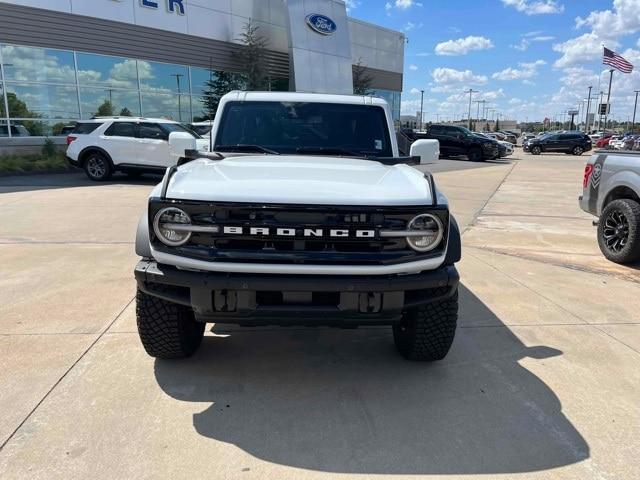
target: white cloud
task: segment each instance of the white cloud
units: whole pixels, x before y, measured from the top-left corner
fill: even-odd
[[[525,13],[527,15],[554,14],[560,13],[564,11],[564,6],[555,0],[502,0],[502,2],[505,6],[514,7],[517,11]]]
[[[469,51],[490,49],[494,46],[490,39],[480,36],[469,36],[467,37],[448,41],[437,44],[435,48],[435,53],[438,55],[454,56],[455,55],[466,55]]]
[[[417,71],[418,70],[418,66],[414,64],[412,64],[409,66],[409,70],[413,71]]]
[[[396,8],[403,9],[407,9],[415,5],[416,6],[422,6],[422,3],[418,2],[414,0],[395,0],[395,4]]]
[[[404,30],[408,32],[409,31],[416,29],[421,29],[424,25],[424,23],[422,22],[416,23],[418,24],[411,22],[407,22],[404,28]]]
[[[421,93],[421,90],[414,87],[414,88],[411,89],[410,92],[412,95],[416,95]]]
[[[499,99],[506,97],[504,91],[501,87],[500,89],[481,93],[480,98],[480,100],[485,100],[488,102],[494,102]]]
[[[585,18],[578,17],[576,20],[576,27],[579,28],[586,26],[591,28],[592,32],[603,38],[615,38],[619,36],[631,34],[640,30],[640,15],[639,11],[640,7],[638,0],[613,0],[613,10],[597,11],[593,11]]]
[[[508,105],[518,105],[522,103],[522,101],[520,98],[514,97],[515,98],[511,98],[508,103],[510,104]]]
[[[391,3],[390,2],[386,2],[385,6],[385,10],[388,11],[390,11],[393,7]]]
[[[564,68],[589,63],[596,60],[602,56],[602,44],[604,39],[592,32],[569,40],[565,42],[553,45],[553,50],[562,54],[562,56],[553,65],[558,68]],[[613,40],[609,40],[606,45],[611,48],[615,48],[619,46],[618,42]]]
[[[537,68],[544,65],[547,63],[541,59],[534,62],[526,62],[518,64],[519,68],[510,67],[495,73],[492,76],[493,79],[505,81],[512,80],[518,80],[531,78],[537,75]]]
[[[354,9],[360,5],[360,1],[356,0],[345,0],[346,8],[346,9],[348,12]]]
[[[485,84],[488,80],[486,76],[482,75],[476,75],[470,70],[458,70],[450,68],[440,67],[432,70],[432,77],[435,83],[444,88],[448,88],[455,89],[461,85],[478,85]],[[445,91],[447,90],[440,89],[440,91]]]

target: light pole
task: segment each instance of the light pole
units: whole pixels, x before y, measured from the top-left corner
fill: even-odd
[[[588,120],[589,122],[589,112],[590,108],[591,96],[592,86],[588,86],[589,90],[588,95],[586,112],[585,121],[585,133],[589,133]]]
[[[632,132],[636,131],[635,130],[635,124],[637,105],[638,99],[638,95],[640,91],[640,90],[636,90],[635,92],[634,90],[635,95],[635,99],[633,116],[632,125]]]
[[[469,99],[468,116],[468,126],[469,130],[472,130],[471,121],[471,112],[472,94],[474,93],[478,93],[478,91],[476,91],[471,88],[468,91],[469,95]]]
[[[180,79],[185,76],[183,75],[185,74],[173,74],[169,75],[172,76],[176,77],[177,84],[178,98],[178,107],[179,121],[182,122],[181,111],[181,96]]]
[[[421,90],[421,101],[420,116],[419,127],[419,131],[422,131],[423,115],[423,104],[424,90]]]

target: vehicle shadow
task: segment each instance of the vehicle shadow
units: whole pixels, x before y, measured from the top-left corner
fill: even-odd
[[[93,187],[111,185],[137,185],[154,186],[161,182],[163,176],[154,174],[147,174],[137,177],[132,177],[119,173],[115,173],[109,181],[101,182],[95,182],[88,179],[84,173],[75,171],[66,173],[5,176],[0,177],[0,194],[7,193],[57,189],[83,187]]]
[[[544,346],[528,347],[499,322],[496,327],[460,328],[452,351],[444,361],[433,364],[406,362],[395,352],[389,328],[341,330],[303,328],[263,329],[216,328],[217,336],[207,336],[198,354],[183,362],[155,361],[155,376],[162,390],[177,400],[212,404],[193,417],[193,427],[202,436],[235,445],[256,457],[269,462],[318,471],[357,474],[495,474],[537,471],[569,465],[589,458],[589,446],[562,412],[561,404],[551,388],[518,362],[527,357],[543,360],[563,353]],[[461,314],[497,319],[494,314],[470,291],[461,286]]]

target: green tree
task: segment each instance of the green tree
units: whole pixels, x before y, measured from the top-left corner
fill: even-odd
[[[231,91],[240,87],[240,82],[237,74],[222,71],[212,72],[211,79],[206,82],[202,100],[203,108],[206,115],[202,117],[200,121],[209,120],[215,117],[220,100],[222,96]]]
[[[96,114],[96,116],[113,116],[114,114],[114,110],[112,102],[108,100],[104,100],[104,101],[98,108]]]
[[[266,89],[268,86],[268,77],[266,59],[266,50],[268,46],[268,41],[259,33],[260,27],[250,21],[244,24],[243,31],[237,39],[241,46],[234,55],[237,60],[246,68],[246,90],[253,91]]]
[[[30,118],[37,119],[41,117],[40,115],[34,112],[30,111],[26,103],[18,98],[14,92],[7,92],[7,100],[9,112],[9,115],[14,118]],[[29,132],[32,136],[42,136],[45,132],[46,124],[39,120],[26,120],[20,122]]]
[[[495,126],[494,131],[497,132],[500,130],[500,125],[499,120],[497,117],[495,124]]]
[[[119,114],[119,116],[130,117],[132,116],[132,114],[130,110],[126,107],[125,107],[123,108],[122,108]]]
[[[366,64],[365,66],[360,58],[357,63],[353,67],[353,90],[354,94],[359,95],[371,95],[374,93],[371,87],[373,79],[366,71]]]

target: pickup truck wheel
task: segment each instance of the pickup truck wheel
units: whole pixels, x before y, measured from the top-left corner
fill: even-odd
[[[540,155],[541,153],[541,148],[539,146],[535,146],[531,148],[531,153],[534,155]]]
[[[583,147],[577,146],[572,150],[572,154],[578,156],[582,155],[582,154],[584,151]]]
[[[483,157],[482,150],[478,148],[472,148],[467,154],[468,160],[474,162],[478,162],[483,160]]]
[[[140,339],[146,352],[152,357],[166,359],[173,359],[189,357],[198,349],[204,335],[205,323],[196,321],[192,310],[181,305],[175,304],[147,294],[138,289],[136,299],[136,307],[137,325]]]
[[[112,176],[112,168],[109,159],[103,154],[99,152],[90,152],[84,162],[83,167],[88,178],[94,181],[106,181]]]
[[[433,361],[443,359],[448,352],[454,339],[458,315],[458,290],[451,297],[416,308],[408,310],[404,313],[401,321],[393,326],[394,341],[397,349],[406,359],[420,361]]]
[[[607,259],[616,263],[630,263],[640,260],[640,204],[634,200],[626,199],[619,199],[611,202],[604,208],[598,224],[598,243],[603,254]]]

